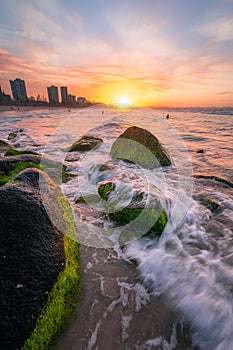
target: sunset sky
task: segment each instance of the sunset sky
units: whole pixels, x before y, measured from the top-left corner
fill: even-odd
[[[45,0],[0,0],[0,83],[7,94],[11,93],[9,80],[17,78],[25,79],[28,96],[47,96],[46,86],[54,85],[61,86],[68,86],[69,93],[104,102],[117,102],[121,96],[127,96],[133,103],[141,105],[168,106],[233,106],[233,0],[227,0],[143,0]]]

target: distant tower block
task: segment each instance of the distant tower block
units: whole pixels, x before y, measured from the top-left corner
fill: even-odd
[[[63,105],[67,105],[68,101],[68,91],[67,87],[63,86],[61,88],[60,86],[61,100],[61,101]]]
[[[59,102],[58,91],[58,87],[53,85],[49,87],[47,87],[48,95],[49,103],[53,105],[57,105]]]
[[[13,98],[15,103],[19,104],[24,103],[28,101],[26,90],[25,81],[18,78],[17,77],[14,81],[10,80],[10,82]]]

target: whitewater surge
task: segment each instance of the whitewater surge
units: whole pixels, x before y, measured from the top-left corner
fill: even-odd
[[[92,318],[88,323],[83,316],[79,316],[86,331],[80,342],[83,349],[95,349],[104,340],[106,327],[114,339],[114,327],[119,330],[120,337],[116,342],[116,349],[172,349],[179,348],[177,329],[177,321],[181,326],[188,327],[192,342],[188,348],[206,350],[224,350],[233,349],[233,205],[232,188],[216,178],[232,181],[232,152],[233,148],[232,131],[232,111],[193,110],[171,111],[169,121],[165,119],[166,111],[136,110],[120,113],[107,107],[102,115],[103,106],[70,113],[58,110],[27,113],[7,112],[0,118],[1,138],[6,141],[8,133],[22,129],[11,142],[13,146],[33,150],[63,162],[67,165],[69,172],[75,176],[70,182],[61,185],[62,190],[71,203],[84,253],[85,274],[87,278],[88,291],[87,299]],[[76,199],[81,195],[98,194],[98,183],[113,178],[115,180],[117,192],[122,194],[119,203],[119,209],[127,206],[135,196],[136,191],[147,194],[145,202],[154,196],[160,201],[168,216],[168,224],[160,238],[143,237],[129,242],[123,248],[119,246],[119,237],[124,227],[117,227],[107,219],[102,205],[97,203],[75,204]],[[163,169],[146,170],[132,164],[113,161],[109,155],[109,151],[114,141],[129,125],[136,125],[146,128],[159,138],[172,159],[172,165]],[[65,161],[67,148],[83,134],[94,135],[102,138],[104,142],[99,149],[85,153],[74,153],[77,158],[72,162]],[[156,314],[162,302],[175,313],[173,325],[169,336],[163,328],[162,334],[153,333],[153,322],[146,318],[148,314],[151,320],[162,318],[163,312]],[[133,276],[132,265],[126,268],[120,263],[129,264],[137,260],[137,276]],[[134,343],[134,331],[146,326],[146,330],[138,333],[137,343]],[[102,164],[107,165],[105,171],[99,171]],[[95,294],[91,289],[91,281],[96,289]],[[132,273],[129,282],[125,276]],[[141,312],[144,318],[140,321]],[[210,175],[216,176],[211,180]]]
[[[152,243],[144,242],[143,240],[131,243],[126,251],[126,255],[130,258],[137,259],[139,263],[138,269],[146,286],[154,293],[160,293],[166,296],[176,310],[183,316],[190,326],[190,330],[194,344],[199,345],[201,349],[210,350],[215,349],[222,350],[232,348],[233,342],[233,302],[232,304],[233,283],[232,266],[226,265],[221,259],[221,255],[225,255],[223,250],[215,254],[211,245],[213,238],[208,236],[202,225],[208,218],[209,212],[203,213],[203,217],[200,216],[201,208],[198,208],[196,203],[193,203],[185,219],[183,227],[175,234],[168,234],[164,233],[160,240],[153,247]],[[225,238],[227,245],[228,234]],[[214,249],[218,250],[219,246]]]

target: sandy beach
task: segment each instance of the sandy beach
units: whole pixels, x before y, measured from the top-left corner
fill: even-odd
[[[51,109],[51,107],[41,106],[18,106],[20,107],[14,106],[0,106],[0,112],[9,111],[13,110],[14,111],[18,111],[18,110],[22,112],[23,111],[37,110],[46,109]]]
[[[49,110],[54,111],[55,109],[59,110],[57,109],[71,110],[77,109],[78,110],[83,109],[83,107],[77,106],[73,107],[63,106],[54,107],[46,106],[1,106],[0,104],[0,112],[11,111],[20,111],[20,112],[24,111],[27,112],[25,111],[45,110]]]

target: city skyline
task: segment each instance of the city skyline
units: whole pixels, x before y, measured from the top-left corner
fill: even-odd
[[[11,90],[11,94],[6,94],[4,90],[0,84],[0,104],[4,104],[4,101],[8,105],[13,103],[20,105],[34,104],[36,101],[40,103],[47,103],[47,102],[51,105],[76,106],[74,105],[82,106],[92,104],[93,101],[87,101],[85,97],[73,95],[68,92],[68,86],[60,86],[60,87],[53,85],[47,87],[47,93],[48,99],[38,93],[36,97],[27,93],[26,85],[24,80],[20,78],[15,78],[14,80],[10,80],[9,82]],[[60,89],[60,94],[58,93]]]
[[[7,82],[20,74],[22,79],[26,80],[29,94],[47,96],[46,87],[50,85],[69,86],[70,94],[84,96],[88,99],[112,103],[119,100],[120,96],[127,96],[132,103],[141,105],[166,106],[233,106],[233,50],[232,46],[233,36],[233,2],[228,0],[212,0],[189,2],[182,0],[168,1],[153,0],[137,1],[127,0],[120,2],[97,0],[90,1],[56,0],[45,2],[22,0],[19,7],[17,2],[2,0],[0,17],[1,21],[0,30],[0,61],[1,83],[6,93],[11,92]]]

